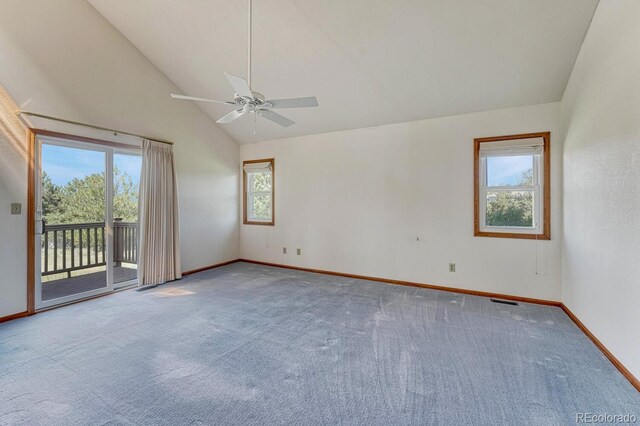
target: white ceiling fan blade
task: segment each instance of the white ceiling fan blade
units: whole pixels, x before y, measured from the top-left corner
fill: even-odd
[[[222,117],[215,122],[219,123],[224,124],[233,122],[234,121],[243,115],[244,115],[244,111],[240,110],[235,110],[231,112]]]
[[[316,97],[304,97],[300,98],[278,99],[264,101],[266,103],[270,103],[273,109],[280,108],[296,108],[315,107],[319,106],[318,102]]]
[[[253,100],[254,98],[252,93],[246,80],[231,74],[225,73],[225,75],[238,96],[249,98]]]
[[[259,115],[279,125],[284,127],[288,127],[296,123],[295,122],[281,115],[270,110],[260,110]]]
[[[175,99],[185,100],[196,101],[207,102],[223,104],[232,105],[237,105],[233,102],[216,100],[201,98],[188,96],[175,94],[170,94],[171,97]]]

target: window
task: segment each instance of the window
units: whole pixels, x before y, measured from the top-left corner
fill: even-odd
[[[252,160],[243,162],[243,185],[244,189],[243,220],[243,224],[266,225],[274,225],[274,159],[265,159],[261,160]]]
[[[475,206],[474,231],[475,236],[550,240],[550,175],[549,152],[550,132],[475,139],[475,180],[474,184]]]

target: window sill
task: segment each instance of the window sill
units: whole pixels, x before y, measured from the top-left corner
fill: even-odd
[[[551,236],[547,233],[539,234],[526,233],[506,232],[491,232],[475,230],[474,235],[476,237],[483,237],[502,238],[519,239],[542,240],[551,240]]]
[[[275,226],[274,221],[267,222],[257,221],[252,221],[246,220],[242,222],[245,225],[254,225],[271,226]]]

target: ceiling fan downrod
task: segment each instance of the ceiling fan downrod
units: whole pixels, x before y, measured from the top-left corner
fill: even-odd
[[[248,77],[247,82],[251,91],[251,77],[252,65],[251,61],[252,53],[252,0],[248,0]]]

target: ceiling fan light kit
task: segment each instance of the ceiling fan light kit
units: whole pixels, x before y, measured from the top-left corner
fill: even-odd
[[[316,97],[310,97],[267,100],[263,94],[251,90],[252,28],[252,0],[248,0],[249,4],[248,29],[248,80],[228,73],[224,73],[235,93],[233,101],[222,101],[175,94],[169,95],[175,99],[203,102],[215,103],[233,106],[234,110],[217,120],[217,123],[224,124],[231,123],[246,114],[255,114],[254,118],[258,116],[262,117],[283,127],[288,127],[296,123],[295,122],[273,111],[273,109],[288,108],[298,108],[317,107],[318,103]]]

